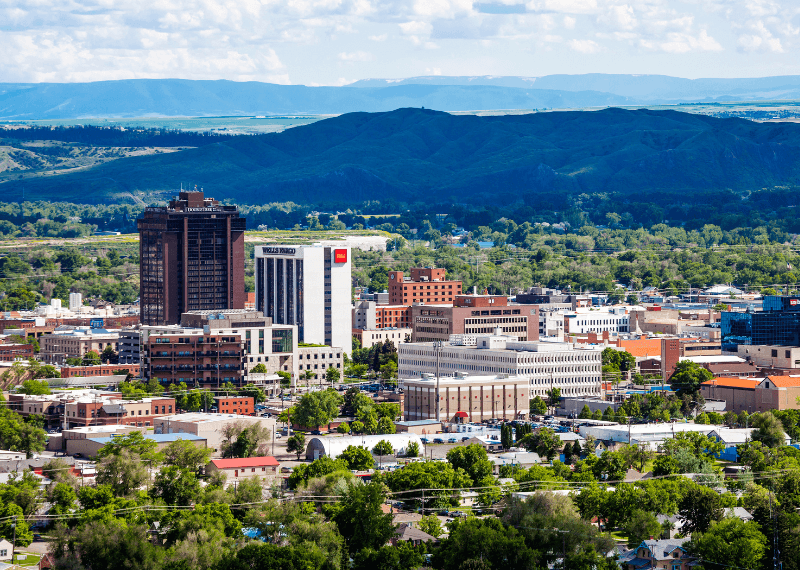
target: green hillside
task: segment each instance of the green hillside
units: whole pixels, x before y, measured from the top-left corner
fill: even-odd
[[[278,202],[358,204],[366,200],[390,200],[406,203],[436,201],[472,204],[524,202],[534,206],[549,196],[607,193],[660,203],[691,202],[694,197],[710,192],[731,191],[739,194],[766,188],[795,186],[800,178],[800,125],[789,123],[759,123],[738,119],[721,119],[672,111],[606,109],[592,112],[559,112],[498,116],[460,116],[429,110],[407,108],[385,113],[351,113],[275,134],[233,137],[225,141],[175,153],[124,158],[73,173],[41,179],[11,180],[0,185],[0,200],[19,200],[23,183],[28,197],[89,203],[128,200],[131,194],[172,191],[183,183],[198,184],[214,197],[252,204]]]

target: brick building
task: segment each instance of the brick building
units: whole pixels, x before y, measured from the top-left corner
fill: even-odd
[[[441,378],[439,382],[439,418],[437,418],[436,378],[407,379],[403,381],[405,397],[404,404],[404,419],[408,421],[440,419],[444,422],[458,422],[462,423],[479,422],[493,418],[512,420],[526,417],[530,408],[530,381],[527,377],[502,374],[495,376],[469,376],[461,373],[454,377]]]
[[[143,344],[143,369],[146,377],[150,378],[155,377],[165,384],[185,382],[189,385],[219,386],[227,382],[239,385],[244,374],[244,345],[240,335],[206,334],[198,334],[192,335],[187,332],[178,332],[174,334],[151,334]]]
[[[448,341],[452,334],[469,335],[494,334],[499,327],[501,335],[510,336],[522,341],[535,341],[539,339],[539,313],[538,306],[509,304],[506,296],[472,295],[462,295],[454,297],[453,306],[441,305],[414,305],[411,309],[413,334],[412,342]]]
[[[243,415],[254,415],[254,397],[236,396],[216,396],[214,399],[215,405],[219,413],[223,413]]]
[[[388,272],[389,282],[388,288],[390,305],[410,305],[416,302],[433,303],[452,303],[456,296],[462,294],[462,281],[445,280],[445,269],[429,268],[412,268],[410,277],[406,277],[402,271],[392,271]]]
[[[7,362],[11,362],[18,359],[26,359],[33,358],[35,353],[32,345],[28,344],[0,344],[0,361]]]
[[[129,401],[121,400],[121,394],[119,398],[107,397],[100,398],[94,397],[84,397],[64,404],[65,423],[70,428],[94,425],[107,425],[112,424],[145,427],[153,426],[154,418],[175,413],[175,398],[147,398],[135,401]]]
[[[360,330],[405,327],[411,326],[411,305],[380,305],[373,301],[357,301],[353,307],[352,328]]]
[[[733,377],[718,377],[700,384],[700,393],[705,399],[714,400],[724,400],[726,404],[726,411],[733,411],[737,413],[744,411],[751,413],[757,412],[756,397],[756,387],[761,383],[762,379],[756,379]]]
[[[244,245],[245,218],[239,216],[238,207],[221,205],[215,200],[205,198],[203,192],[182,192],[165,207],[148,207],[137,221],[140,238],[140,320],[143,325],[179,324],[182,313],[189,311],[219,309],[243,309],[245,304],[244,269],[245,258]]]
[[[129,373],[138,378],[140,374],[140,366],[137,364],[104,364],[93,366],[71,366],[65,365],[60,368],[60,372],[61,378],[102,376],[125,374]]]

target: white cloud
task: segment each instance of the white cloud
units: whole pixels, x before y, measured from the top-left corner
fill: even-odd
[[[369,40],[377,42],[383,42],[387,40],[389,35],[385,34],[380,34],[382,35],[373,35],[368,37]]]
[[[573,50],[581,53],[588,54],[593,54],[598,52],[601,50],[601,46],[595,41],[586,39],[582,40],[573,39],[568,42],[569,47]]]
[[[576,18],[575,18],[571,16],[564,16],[563,21],[563,27],[570,30],[575,28],[576,22]]]
[[[345,62],[364,62],[371,61],[373,57],[371,53],[360,51],[348,53],[344,52],[338,54],[338,60]]]

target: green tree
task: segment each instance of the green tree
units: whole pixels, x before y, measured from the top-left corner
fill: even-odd
[[[513,438],[513,433],[511,425],[505,423],[501,425],[501,444],[504,449],[508,449],[513,446],[514,441]]]
[[[178,439],[169,443],[162,452],[165,465],[178,467],[179,469],[196,471],[208,464],[212,450],[209,448],[196,446],[192,441],[180,439]]]
[[[578,416],[579,419],[590,419],[592,418],[592,414],[591,410],[588,405],[589,404],[585,404],[582,409]]]
[[[98,451],[97,457],[102,459],[115,455],[120,455],[123,451],[127,451],[140,457],[145,460],[160,461],[161,457],[157,450],[157,444],[155,440],[146,438],[142,432],[134,431],[122,436],[113,438]]]
[[[381,417],[378,419],[376,433],[379,434],[392,434],[396,433],[396,427],[394,423],[387,417]]]
[[[537,395],[536,397],[530,400],[530,410],[531,414],[539,415],[543,415],[547,413],[547,405],[541,397]]]
[[[374,447],[372,451],[372,455],[394,455],[394,449],[389,441],[385,440],[380,440]]]
[[[420,530],[438,539],[443,534],[443,530],[439,517],[434,514],[422,516],[417,526]]]
[[[679,397],[686,395],[693,397],[698,393],[702,383],[711,380],[713,377],[712,373],[695,362],[687,360],[680,360],[676,366],[674,372],[669,381],[673,389],[676,390]]]
[[[82,360],[82,365],[87,366],[101,365],[101,359],[99,354],[95,350],[90,350],[83,355]]]
[[[250,371],[251,373],[260,374],[267,374],[268,370],[265,364],[263,363],[257,363]]]
[[[434,556],[434,567],[446,570],[478,569],[493,570],[538,570],[538,553],[527,546],[524,538],[514,527],[505,527],[498,518],[485,519],[469,518],[464,521],[456,520],[450,524],[450,534],[440,545]]]
[[[269,543],[251,542],[240,549],[228,551],[214,570],[249,570],[253,569],[266,570],[321,570],[326,567],[324,555],[321,551],[302,548],[297,548],[293,546],[281,546]]]
[[[115,496],[124,497],[128,496],[134,491],[143,486],[149,479],[147,464],[143,462],[143,456],[124,448],[117,453],[110,454],[103,457],[97,465],[97,473],[96,480],[99,485],[109,485]]]
[[[419,549],[407,542],[400,541],[395,545],[386,545],[376,550],[371,548],[365,548],[356,553],[353,558],[353,570],[373,570],[377,568],[389,570],[415,570],[423,566],[424,559]]]
[[[194,472],[188,469],[182,469],[174,465],[170,465],[162,468],[156,476],[151,491],[151,496],[155,498],[159,498],[163,500],[169,505],[188,506],[195,502],[200,493],[200,484]]]
[[[254,423],[248,425],[242,422],[232,422],[223,426],[222,431],[222,436],[221,449],[223,457],[234,457],[243,458],[266,455],[269,441],[271,434],[270,430],[259,423]]]
[[[295,432],[292,436],[288,438],[287,443],[287,452],[296,454],[299,461],[301,455],[305,450],[306,443],[305,439],[305,435],[301,432]]]
[[[343,402],[343,398],[335,390],[329,389],[323,391],[315,392],[303,395],[295,408],[293,419],[298,425],[309,428],[315,429],[321,426],[329,424],[339,414],[339,409]]]
[[[239,390],[239,395],[247,397],[252,397],[256,405],[267,400],[266,395],[263,389],[253,384],[248,384]]]
[[[374,460],[371,454],[366,448],[358,446],[350,445],[341,452],[338,459],[342,459],[346,464],[348,469],[358,471],[365,471],[374,467]]]
[[[755,429],[752,433],[752,439],[761,443],[768,447],[773,448],[781,446],[785,444],[785,434],[782,423],[775,416],[771,411],[751,415],[751,424]]]
[[[678,514],[683,523],[682,532],[687,535],[697,532],[702,533],[708,530],[713,522],[721,519],[724,512],[719,494],[711,489],[694,483],[685,492],[679,503]]]
[[[327,369],[325,374],[327,382],[333,385],[340,381],[341,376],[340,371],[336,368],[331,366]]]
[[[732,564],[742,568],[759,568],[767,551],[767,540],[756,522],[744,522],[734,516],[710,523],[710,528],[691,541],[690,551],[702,559],[703,570],[726,569]]]
[[[350,433],[350,425],[345,422],[341,422],[337,427],[337,431],[338,433],[345,434]]]
[[[25,519],[23,509],[15,503],[11,502],[4,504],[0,501],[0,537],[10,541],[14,538],[15,529],[12,528],[12,524],[16,524],[16,545],[26,547],[33,541],[33,534],[28,525]]]
[[[492,464],[488,459],[488,455],[485,449],[480,444],[469,444],[471,445],[455,447],[447,453],[447,461],[457,470],[462,468],[470,478],[474,484],[479,482],[492,473]]]
[[[412,441],[407,445],[405,455],[410,458],[415,457],[419,457],[420,453],[420,449],[419,445],[416,441]]]
[[[653,514],[636,508],[623,526],[623,532],[628,538],[628,547],[633,548],[639,545],[643,540],[647,540],[651,537],[658,537],[661,533],[661,525]]]
[[[369,484],[349,487],[338,504],[333,519],[345,541],[348,549],[351,554],[359,551],[364,548],[371,548],[377,550],[387,543],[394,533],[393,516],[382,512],[382,505],[385,499],[381,485],[377,481]]]
[[[51,393],[48,382],[44,380],[29,379],[24,381],[18,390],[21,393],[29,395],[46,395]]]
[[[541,427],[536,430],[530,435],[525,437],[521,443],[526,448],[537,453],[542,457],[546,457],[549,461],[557,456],[561,445],[561,441],[552,429],[545,427]]]

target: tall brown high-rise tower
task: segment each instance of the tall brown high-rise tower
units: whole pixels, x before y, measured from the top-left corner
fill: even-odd
[[[142,325],[180,324],[181,313],[190,311],[245,308],[244,273],[244,233],[246,220],[239,216],[237,207],[220,205],[216,200],[204,198],[203,191],[183,192],[166,207],[148,207],[137,221],[140,238],[140,316]]]

